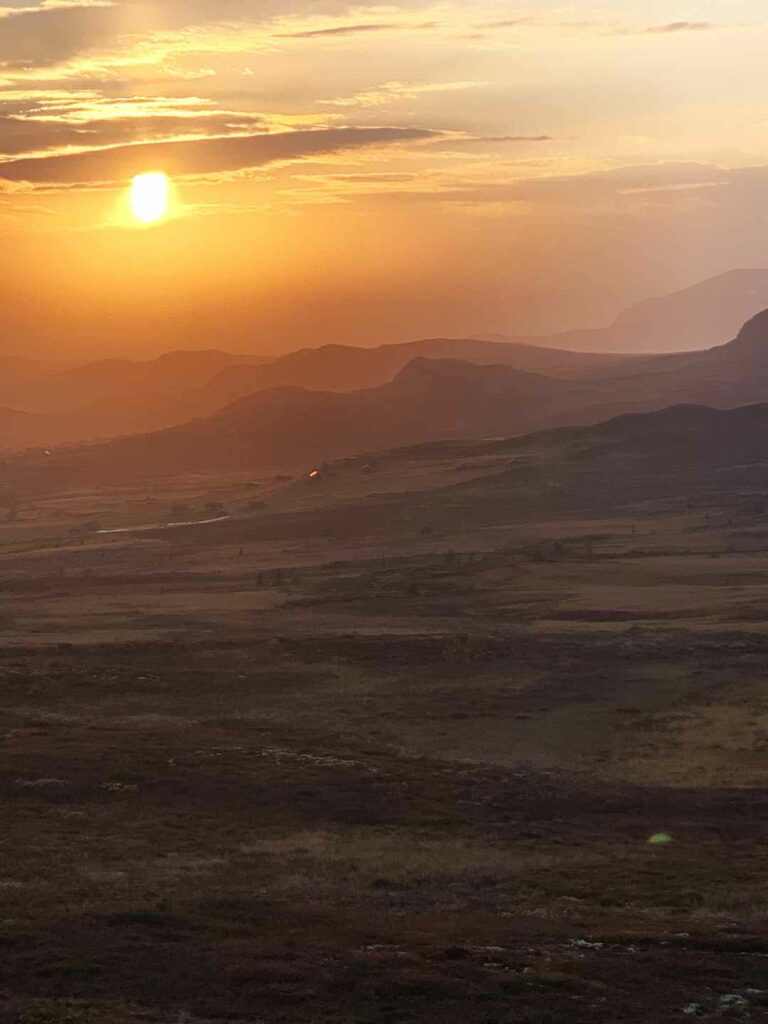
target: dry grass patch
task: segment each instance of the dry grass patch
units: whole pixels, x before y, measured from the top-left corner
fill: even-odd
[[[263,877],[270,874],[278,887],[295,889],[302,878],[326,893],[335,890],[347,894],[373,888],[417,888],[422,886],[455,884],[468,887],[502,884],[536,871],[556,872],[565,869],[575,854],[567,849],[542,851],[531,844],[492,843],[477,837],[453,837],[362,828],[339,832],[328,830],[308,830],[277,837],[255,839],[239,848],[242,855],[259,858],[259,870]],[[578,852],[580,866],[598,868],[611,857],[610,851]]]

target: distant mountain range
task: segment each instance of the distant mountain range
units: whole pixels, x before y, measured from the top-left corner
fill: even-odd
[[[768,306],[768,269],[746,269],[731,271],[668,295],[648,299],[633,306],[621,314],[613,324],[603,328],[574,330],[547,336],[512,339],[567,350],[622,354],[633,353],[670,353],[704,349],[733,336],[744,322]]]
[[[50,483],[55,479],[60,486],[114,484],[184,473],[207,473],[277,469],[304,470],[340,457],[436,439],[503,437],[566,424],[592,424],[618,413],[662,408],[669,405],[699,403],[728,406],[768,400],[768,310],[749,321],[735,340],[716,349],[650,360],[642,366],[628,366],[611,377],[560,379],[500,365],[479,365],[460,360],[412,359],[393,380],[378,387],[346,392],[316,391],[293,387],[274,388],[242,398],[217,413],[164,430],[114,439],[109,442],[54,450],[52,456],[8,461],[5,466],[24,476],[28,466]]]
[[[216,350],[169,352],[151,360],[110,359],[63,367],[21,360],[13,356],[0,360],[0,403],[19,408],[26,412],[47,414],[78,411],[84,413],[116,400],[138,402],[155,400],[202,386],[225,368],[245,364],[257,364],[267,360],[257,356],[232,354]]]
[[[146,453],[148,472],[165,472],[162,451],[176,449],[180,468],[195,459],[208,469],[254,465],[295,466],[356,450],[443,437],[506,435],[564,423],[589,423],[622,412],[649,410],[684,402],[726,407],[768,401],[768,312],[752,318],[732,341],[699,351],[647,356],[580,352],[516,342],[439,338],[367,349],[333,345],[297,351],[273,360],[218,351],[174,352],[149,361],[110,360],[63,368],[7,359],[0,395],[0,446],[9,451],[30,446],[52,447],[116,436],[137,435],[135,445],[121,448],[124,460],[140,449]],[[649,306],[658,322],[662,306],[678,315],[694,291],[707,306],[707,295],[725,292],[745,296],[749,280],[754,291],[768,271],[743,271],[722,277]],[[627,322],[640,323],[644,316],[627,313]],[[189,439],[190,457],[183,456],[185,437]]]
[[[312,391],[293,387],[274,388],[240,399],[214,415],[160,431],[118,438],[108,442],[56,450],[52,456],[45,456],[39,468],[49,481],[54,475],[61,483],[116,483],[180,473],[207,473],[265,469],[296,469],[359,451],[417,442],[429,438],[509,434],[552,422],[567,393],[582,394],[573,384],[499,365],[485,366],[454,360],[435,360],[419,357],[411,361],[392,382],[373,388],[349,392]],[[22,460],[22,465],[37,465],[37,459]]]
[[[656,408],[679,403],[700,403],[723,407],[730,407],[768,401],[768,309],[756,315],[746,323],[733,341],[701,351],[663,356],[623,363],[614,374],[590,381],[589,388],[596,403],[610,399],[625,411]]]
[[[499,364],[571,380],[609,372],[631,358],[566,352],[516,343],[496,343],[480,339],[430,339],[369,349],[330,345],[315,349],[303,349],[272,360],[217,351],[171,352],[151,361],[106,360],[63,369],[8,385],[6,376],[0,386],[0,447],[9,448],[39,443],[56,444],[154,430],[212,414],[240,398],[280,386],[342,392],[375,387],[392,380],[414,357],[456,358],[475,364]],[[12,431],[5,429],[4,410],[10,424],[14,410],[32,413]]]
[[[565,379],[577,379],[598,372],[609,372],[626,360],[620,356],[565,351],[517,342],[497,342],[468,338],[432,338],[407,343],[387,345],[366,349],[340,345],[328,345],[315,349],[302,349],[279,358],[266,365],[254,367],[230,367],[223,370],[197,393],[196,399],[202,405],[217,407],[254,392],[277,386],[295,386],[318,390],[349,391],[378,386],[391,380],[412,360],[419,357],[434,359],[456,359],[479,364],[496,364]]]

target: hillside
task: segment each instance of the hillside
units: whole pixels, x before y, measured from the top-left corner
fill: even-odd
[[[4,449],[11,450],[35,444],[47,444],[51,436],[57,434],[59,425],[58,420],[55,416],[38,416],[12,409],[0,407],[0,450]]]
[[[466,438],[470,454],[463,457],[473,477],[437,515],[444,516],[448,507],[472,507],[472,516],[529,515],[611,509],[682,493],[707,495],[731,487],[752,487],[768,481],[768,404],[729,409],[684,404],[657,412],[627,414],[605,420],[611,403],[599,404],[590,389],[501,366],[476,366],[458,361],[415,359],[388,385],[346,393],[277,388],[242,399],[213,416],[157,432],[6,460],[6,478],[20,489],[46,490],[79,485],[111,485],[179,475],[281,470],[305,472],[334,460],[376,451],[377,462],[399,446]],[[745,328],[735,349],[743,354],[762,327],[759,322]],[[595,426],[558,426],[583,422]]]
[[[761,404],[725,410],[693,405],[677,406],[650,413],[626,414],[592,426],[556,430],[505,443],[511,460],[508,467],[487,481],[494,490],[513,488],[518,499],[543,510],[594,511],[616,512],[636,506],[679,497],[727,499],[732,492],[760,490],[768,479],[768,404]],[[524,487],[517,488],[524,477]]]
[[[510,435],[540,425],[562,422],[562,407],[577,408],[585,399],[581,391],[565,382],[500,366],[478,366],[457,361],[419,359],[414,360],[388,385],[346,393],[313,391],[297,388],[276,388],[241,399],[217,414],[157,432],[116,439],[105,443],[60,449],[31,471],[31,479],[102,483],[188,472],[203,473],[264,468],[296,469],[357,452],[441,438]],[[35,466],[35,458],[13,460],[8,466],[25,476],[25,468]]]
[[[733,340],[703,351],[661,356],[626,365],[616,374],[594,382],[595,396],[610,395],[627,409],[650,409],[678,403],[697,403],[728,407],[768,401],[768,311],[762,311],[745,323]]]
[[[621,416],[587,427],[559,428],[498,441],[444,441],[373,453],[332,463],[317,482],[300,476],[263,511],[204,528],[206,544],[327,537],[350,543],[387,533],[411,534],[425,528],[439,537],[512,528],[517,524],[563,521],[574,531],[591,520],[701,513],[698,526],[705,530],[708,510],[748,512],[751,527],[762,522],[768,478],[768,404],[729,410],[683,405],[653,413]],[[376,472],[365,476],[366,467],[373,464]],[[756,542],[766,534],[758,528]]]
[[[47,418],[45,443],[58,444],[157,430],[218,412],[234,401],[256,393],[284,387],[321,391],[347,392],[379,386],[392,380],[412,360],[419,357],[460,359],[477,365],[496,364],[564,379],[580,379],[592,374],[608,373],[629,360],[578,353],[568,353],[522,345],[449,338],[433,339],[369,349],[330,345],[315,349],[304,349],[273,360],[218,351],[172,352],[149,361],[105,360],[67,368],[8,388],[8,405]],[[13,435],[0,433],[1,447],[23,446],[39,442],[43,420],[28,431]]]
[[[465,338],[433,338],[400,344],[384,345],[369,349],[338,345],[329,345],[314,349],[302,349],[278,358],[266,365],[250,367],[231,367],[223,370],[195,395],[185,396],[189,406],[208,412],[255,391],[281,386],[305,387],[314,390],[350,391],[377,386],[391,380],[412,360],[419,357],[434,359],[457,359],[472,363],[505,365],[515,369],[565,379],[580,379],[599,372],[610,373],[625,363],[621,357],[561,351],[514,342],[496,342]]]

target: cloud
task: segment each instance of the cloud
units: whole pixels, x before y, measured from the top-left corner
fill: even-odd
[[[93,46],[111,42],[119,34],[120,9],[112,4],[71,3],[19,8],[5,8],[0,23],[0,63],[12,68],[44,65],[69,58]]]
[[[233,135],[263,127],[263,120],[256,116],[220,114],[198,115],[186,116],[160,116],[113,118],[74,122],[58,119],[32,119],[0,116],[0,156],[14,156],[22,154],[41,154],[46,150],[70,148],[91,149],[129,143],[142,143],[155,140],[179,140],[183,138]]]
[[[594,34],[602,36],[649,35],[659,35],[712,30],[719,27],[713,23],[702,21],[682,20],[645,27],[619,22],[613,19],[585,20],[574,20],[570,14],[563,15],[562,11],[555,11],[495,21],[478,25],[479,29],[517,29],[526,28]]]
[[[250,134],[270,129],[268,122],[259,114],[218,108],[209,101],[200,97],[137,96],[107,100],[96,91],[53,91],[27,92],[0,91],[0,157],[56,155],[52,151],[98,149],[116,145]]]
[[[587,211],[628,208],[628,204],[647,201],[654,198],[660,203],[671,201],[681,208],[680,195],[702,194],[725,188],[736,189],[754,181],[768,184],[768,168],[740,169],[723,169],[710,164],[669,163],[645,166],[630,166],[577,174],[543,175],[538,177],[500,180],[496,174],[490,178],[474,179],[436,175],[432,177],[421,175],[413,179],[418,188],[396,189],[378,194],[378,200],[454,203],[467,205],[514,204]],[[363,198],[367,191],[360,190],[356,194]]]
[[[671,163],[642,166],[632,166],[572,175],[547,176],[505,183],[482,183],[474,187],[459,188],[451,192],[448,198],[465,201],[481,202],[518,201],[553,204],[593,204],[637,193],[675,189],[698,188],[722,183],[725,172],[709,164],[687,163]]]
[[[540,135],[511,135],[495,136],[471,137],[458,141],[464,144],[506,143],[532,143],[556,141],[552,136],[542,134]]]
[[[347,108],[352,107],[370,107],[383,106],[395,101],[410,100],[426,94],[459,91],[484,87],[489,83],[483,81],[474,80],[470,81],[429,82],[413,83],[394,81],[385,83],[379,87],[350,95],[318,100],[321,105]]]
[[[422,27],[426,26],[411,26],[395,23],[366,23],[360,24],[345,25],[327,28],[315,29],[284,33],[278,33],[278,37],[285,38],[306,39],[318,37],[335,36],[346,36],[371,32],[394,31],[401,30],[405,28]]]
[[[715,25],[708,22],[682,21],[673,22],[649,27],[645,30],[646,34],[668,34],[693,31],[705,31],[714,29]]]
[[[250,135],[187,141],[157,142],[92,150],[78,153],[7,161],[0,164],[0,180],[41,184],[81,184],[125,181],[134,175],[149,170],[161,170],[173,176],[219,174],[266,165],[273,162],[298,160],[315,155],[371,145],[428,139],[438,134],[427,129],[388,127],[353,128],[349,127]]]
[[[25,15],[43,15],[56,11],[86,8],[107,8],[115,6],[113,0],[43,0],[39,5],[27,7],[0,7],[0,20]]]
[[[447,134],[434,140],[428,144],[431,150],[452,151],[472,150],[481,147],[490,147],[510,145],[531,145],[557,142],[562,140],[546,134],[483,136],[474,136],[470,135],[458,136]]]
[[[393,28],[414,28],[413,24],[364,23],[313,25],[309,19],[348,17],[353,5],[342,0],[45,0],[39,5],[9,6],[0,0],[0,65],[4,70],[52,67],[82,55],[122,47],[149,46],[162,40],[163,34],[172,34],[179,45],[190,44],[205,52],[208,40],[215,44],[216,30],[230,32],[234,46],[239,39],[244,51],[254,48],[248,34],[260,29],[266,39],[274,32],[274,38],[344,35]],[[360,0],[354,5],[355,15],[360,20],[368,9],[377,11],[377,0]]]
[[[544,175],[539,177],[501,180],[495,177],[460,177],[447,174],[415,174],[410,179],[390,182],[326,175],[317,187],[324,185],[327,198],[329,186],[339,185],[337,195],[346,201],[428,205],[443,204],[504,215],[553,216],[558,223],[570,223],[570,218],[587,217],[593,225],[619,223],[626,217],[633,231],[655,211],[666,217],[709,211],[714,218],[713,224],[722,228],[729,222],[765,231],[766,218],[761,211],[768,209],[768,165],[730,168],[707,163],[670,162],[651,165],[628,166],[577,174]],[[667,220],[665,230],[671,230]]]

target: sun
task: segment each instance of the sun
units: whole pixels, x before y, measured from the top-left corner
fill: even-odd
[[[150,172],[137,175],[132,179],[130,197],[131,207],[134,217],[143,224],[149,224],[159,221],[168,211],[170,192],[170,183],[168,177],[163,172]]]

